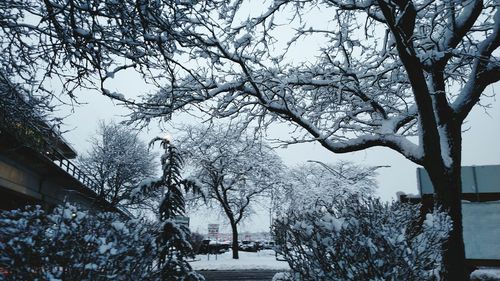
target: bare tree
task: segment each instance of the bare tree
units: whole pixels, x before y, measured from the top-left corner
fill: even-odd
[[[95,136],[90,139],[91,146],[88,152],[79,157],[78,161],[84,172],[97,184],[99,197],[108,200],[112,205],[121,204],[129,208],[133,208],[142,207],[151,196],[135,196],[141,182],[145,179],[154,176],[156,171],[156,166],[154,160],[155,155],[149,150],[147,145],[135,134],[126,127],[115,123],[106,123],[101,121]]]
[[[460,177],[462,124],[487,87],[500,79],[500,65],[496,51],[499,44],[500,13],[494,0],[443,1],[435,0],[379,0],[373,1],[331,0],[304,1],[280,0],[249,8],[253,1],[142,1],[89,2],[81,0],[28,1],[14,0],[0,2],[2,66],[28,83],[43,85],[46,77],[62,77],[68,92],[79,86],[93,86],[86,82],[97,76],[100,81],[96,85],[104,94],[137,106],[136,120],[148,121],[155,117],[170,117],[173,112],[196,105],[216,116],[228,117],[243,113],[247,116],[246,122],[255,121],[262,125],[279,119],[299,128],[303,134],[294,137],[290,142],[317,141],[332,152],[343,153],[381,146],[395,150],[411,161],[423,166],[430,175],[439,203],[450,212],[454,226],[448,241],[444,246],[445,260],[449,280],[467,280],[461,220],[461,182]],[[135,69],[143,74],[146,80],[164,87],[141,103],[106,90],[106,82],[125,69]],[[308,48],[314,59],[293,60],[291,48],[308,40],[319,43]],[[282,34],[287,28],[295,30],[297,34],[288,42],[283,42]]]
[[[220,208],[228,220],[232,230],[232,247],[233,259],[239,259],[238,246],[238,224],[251,214],[253,206],[260,199],[264,198],[266,194],[281,182],[281,174],[283,167],[280,159],[269,146],[259,141],[252,135],[243,134],[231,127],[226,129],[218,126],[206,127],[196,127],[191,126],[183,128],[186,135],[179,140],[180,148],[191,168],[191,176],[202,189],[209,204],[214,202],[216,208]]]

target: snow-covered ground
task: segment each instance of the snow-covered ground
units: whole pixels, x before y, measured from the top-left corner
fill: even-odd
[[[207,255],[197,255],[195,261],[191,261],[190,263],[194,270],[249,270],[253,269],[289,271],[290,269],[286,261],[280,261],[276,260],[274,251],[270,250],[265,250],[258,252],[245,252],[239,251],[240,259],[236,260],[232,259],[232,255],[231,251],[218,255],[216,260],[215,255],[211,255],[209,260]],[[500,280],[500,268],[483,268],[475,271],[471,274],[471,281],[488,280]],[[280,277],[283,273],[278,274]],[[280,280],[279,278],[272,280]]]
[[[276,260],[274,251],[270,250],[265,250],[258,252],[245,252],[239,251],[239,260],[232,259],[232,252],[230,251],[220,255],[218,255],[216,260],[215,255],[210,255],[209,261],[207,255],[196,255],[196,261],[190,262],[190,263],[194,270],[243,270],[256,269],[279,270],[289,270],[288,262]]]

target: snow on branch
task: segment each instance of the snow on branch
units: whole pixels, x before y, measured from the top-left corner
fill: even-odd
[[[436,151],[426,155],[440,155],[436,139],[442,137],[437,130],[438,125],[463,120],[478,101],[485,88],[498,80],[498,9],[493,0],[479,1],[341,1],[272,1],[256,4],[250,1],[181,1],[175,4],[167,0],[144,1],[111,1],[107,2],[63,1],[28,2],[17,0],[18,6],[0,4],[2,51],[1,65],[24,81],[44,84],[44,77],[58,77],[65,81],[65,90],[70,93],[76,88],[84,86],[99,89],[107,96],[120,100],[134,109],[133,121],[146,123],[155,118],[169,119],[174,112],[198,108],[214,117],[230,117],[243,116],[246,123],[268,124],[270,120],[282,120],[302,129],[301,141],[311,136],[332,151],[343,152],[379,145],[391,147],[418,164],[423,155],[403,138],[420,136],[418,146]],[[122,71],[136,71],[150,84],[158,86],[157,93],[145,95],[141,102],[133,101],[105,89],[108,82]]]

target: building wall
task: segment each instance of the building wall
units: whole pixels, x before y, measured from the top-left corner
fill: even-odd
[[[83,194],[70,183],[75,182],[69,175],[65,175],[61,172],[51,171],[57,168],[56,166],[51,169],[44,169],[46,172],[38,172],[31,168],[21,163],[15,161],[0,154],[0,190],[3,198],[2,201],[6,202],[0,208],[9,208],[9,206],[16,206],[21,205],[23,200],[28,204],[36,203],[49,206],[63,203],[65,201],[74,203],[88,209],[93,207],[93,198]],[[4,197],[9,197],[17,202],[11,204],[7,204],[9,199]]]
[[[500,201],[493,202],[463,202],[462,205],[464,244],[465,244],[466,256],[469,259],[477,259],[500,260]]]

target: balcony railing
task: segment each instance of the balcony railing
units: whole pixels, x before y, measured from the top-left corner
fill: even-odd
[[[54,149],[45,151],[45,156],[64,171],[78,181],[84,186],[92,190],[97,194],[101,193],[100,192],[98,184],[92,179],[83,171],[79,168],[71,161],[58,151]],[[130,217],[133,215],[125,208],[118,203],[115,207],[120,211]],[[109,198],[105,198],[106,201],[110,202]]]

